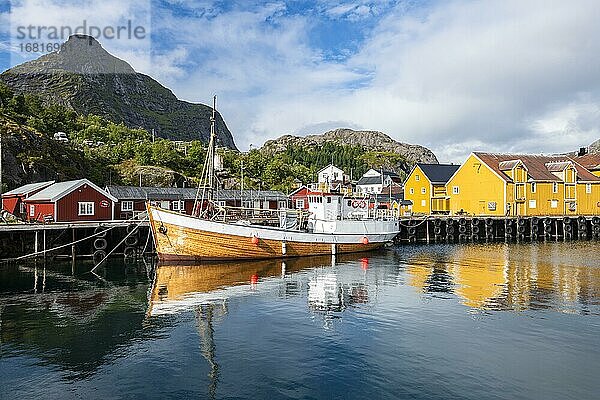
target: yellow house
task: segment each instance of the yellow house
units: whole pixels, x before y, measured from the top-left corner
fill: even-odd
[[[412,210],[413,214],[449,214],[449,198],[446,192],[446,184],[448,180],[456,171],[459,167],[458,165],[444,164],[432,164],[416,163],[404,183],[404,195],[405,199],[412,201]]]
[[[472,215],[493,216],[509,215],[516,216],[577,215],[600,215],[600,177],[594,175],[583,166],[567,156],[553,156],[483,153],[477,152],[471,154],[464,163],[448,181],[447,189],[450,199],[450,213],[455,214],[467,213]]]

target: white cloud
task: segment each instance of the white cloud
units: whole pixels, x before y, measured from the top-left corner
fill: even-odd
[[[15,0],[11,2],[10,16],[10,37],[13,50],[11,65],[30,59],[37,58],[46,51],[35,53],[22,51],[19,45],[31,43],[60,43],[68,38],[66,37],[56,40],[50,34],[52,28],[56,28],[60,37],[76,30],[85,24],[86,33],[90,33],[89,28],[92,26],[100,28],[111,27],[116,30],[120,27],[126,27],[131,20],[131,32],[121,29],[121,38],[109,39],[101,35],[98,39],[108,51],[121,58],[128,56],[133,56],[133,65],[137,70],[136,59],[141,64],[150,64],[151,4],[150,0],[130,0],[125,2],[120,0],[104,0],[100,2],[88,0],[77,1],[73,0]],[[143,39],[134,38],[133,29],[139,26],[143,28],[145,32]]]
[[[530,152],[569,151],[598,138],[600,92],[600,3],[591,0],[563,1],[531,1],[502,0],[481,2],[457,1],[434,3],[426,8],[417,8],[402,2],[390,11],[390,2],[320,0],[311,12],[321,12],[325,19],[380,15],[379,22],[354,55],[335,62],[311,45],[310,34],[315,30],[315,15],[289,15],[283,2],[253,7],[220,9],[209,1],[194,0],[187,2],[168,0],[198,10],[183,16],[164,12],[152,22],[161,46],[151,61],[129,49],[123,51],[137,69],[157,77],[186,100],[209,102],[213,92],[220,96],[219,107],[242,149],[286,133],[315,133],[314,129],[329,129],[338,124],[384,131],[399,140],[426,145],[434,150],[442,161],[460,162],[471,150]],[[115,0],[111,0],[105,12],[118,14]]]

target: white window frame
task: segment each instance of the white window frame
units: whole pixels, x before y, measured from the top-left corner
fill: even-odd
[[[424,199],[421,200],[421,205],[422,207],[426,207],[426,200]]]
[[[537,186],[536,182],[532,182],[531,185],[531,193],[536,193],[537,187]]]
[[[409,194],[414,194],[414,188],[410,188],[409,192],[411,193]]]
[[[182,200],[175,200],[174,202],[173,200],[171,204],[173,212],[174,211],[180,211],[185,210],[185,202]]]
[[[134,203],[132,200],[128,200],[126,201],[122,201],[121,204],[121,211],[125,212],[134,210]]]
[[[586,190],[586,194],[591,194],[592,192],[592,184],[590,183],[586,183],[586,187],[585,185]]]
[[[459,186],[453,186],[452,189],[452,194],[456,195],[460,194],[460,191]]]
[[[550,202],[550,207],[553,208],[558,208],[558,200],[552,199]]]
[[[31,217],[35,217],[35,205],[31,204],[29,207],[29,216]]]
[[[415,176],[415,181],[420,181],[420,176],[421,175],[417,174]]]
[[[552,192],[554,193],[558,193],[558,184],[557,182],[553,182]]]
[[[94,216],[95,214],[95,203],[93,202],[78,202],[78,216]]]
[[[423,187],[421,189],[421,194],[426,194],[426,189],[427,188]]]
[[[535,199],[531,199],[533,200],[529,200],[529,208],[532,209],[536,209],[537,207],[537,203]]]

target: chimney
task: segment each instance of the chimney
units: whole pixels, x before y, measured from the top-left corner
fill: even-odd
[[[579,150],[578,156],[583,156],[587,154],[587,148],[585,147],[581,147]]]

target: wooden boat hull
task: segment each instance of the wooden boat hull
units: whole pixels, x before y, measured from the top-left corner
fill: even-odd
[[[367,231],[353,234],[308,233],[251,225],[240,225],[204,220],[150,206],[148,208],[151,227],[158,255],[161,260],[188,260],[192,261],[215,260],[233,260],[278,258],[362,252],[378,248],[390,241],[398,234],[394,231],[386,232]]]

